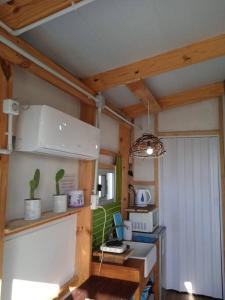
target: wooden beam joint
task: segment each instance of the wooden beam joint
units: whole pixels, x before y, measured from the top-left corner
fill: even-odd
[[[218,97],[224,95],[225,88],[224,87],[224,82],[217,82],[219,83],[214,83],[209,85],[193,89],[181,92],[170,96],[166,96],[159,99],[158,98],[158,102],[162,110],[165,110],[194,103]],[[131,117],[137,117],[141,115],[147,114],[147,109],[141,104],[137,104],[125,107],[122,109],[124,113]],[[151,108],[149,112],[154,112]]]
[[[12,74],[11,66],[8,61],[5,60],[0,57],[0,65],[3,73],[7,81],[11,78]]]
[[[151,108],[151,111],[157,112],[161,110],[161,108],[159,104],[154,96],[150,90],[146,85],[143,80],[139,80],[132,83],[127,84],[127,86],[130,90],[140,101],[143,106],[147,108]]]

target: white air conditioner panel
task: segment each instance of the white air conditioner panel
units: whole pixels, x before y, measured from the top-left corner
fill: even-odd
[[[72,157],[82,159],[92,160],[98,158],[99,154],[100,134],[100,130],[97,128],[71,116],[46,105],[33,105],[26,110],[22,110],[21,114],[20,114],[17,128],[16,145],[16,150],[21,151],[52,155],[57,156]]]

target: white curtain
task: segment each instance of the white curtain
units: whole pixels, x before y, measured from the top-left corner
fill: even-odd
[[[209,296],[222,299],[221,251],[220,228],[220,187],[218,141],[217,137],[203,137],[201,138],[173,138],[163,139],[167,153],[160,161],[160,222],[167,227],[166,282],[166,288],[171,289]]]

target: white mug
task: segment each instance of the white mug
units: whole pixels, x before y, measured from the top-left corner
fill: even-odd
[[[136,206],[143,207],[144,207],[150,204],[151,197],[150,190],[146,189],[137,189],[135,190],[136,194],[135,201]]]
[[[131,240],[132,240],[132,222],[128,220],[124,220],[123,225],[124,223],[123,235],[123,239],[128,241]]]

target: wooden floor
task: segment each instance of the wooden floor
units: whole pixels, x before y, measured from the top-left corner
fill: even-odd
[[[212,300],[216,298],[207,297],[203,296],[197,296],[189,295],[184,293],[180,293],[173,291],[166,291],[166,298],[164,299],[169,300]]]

